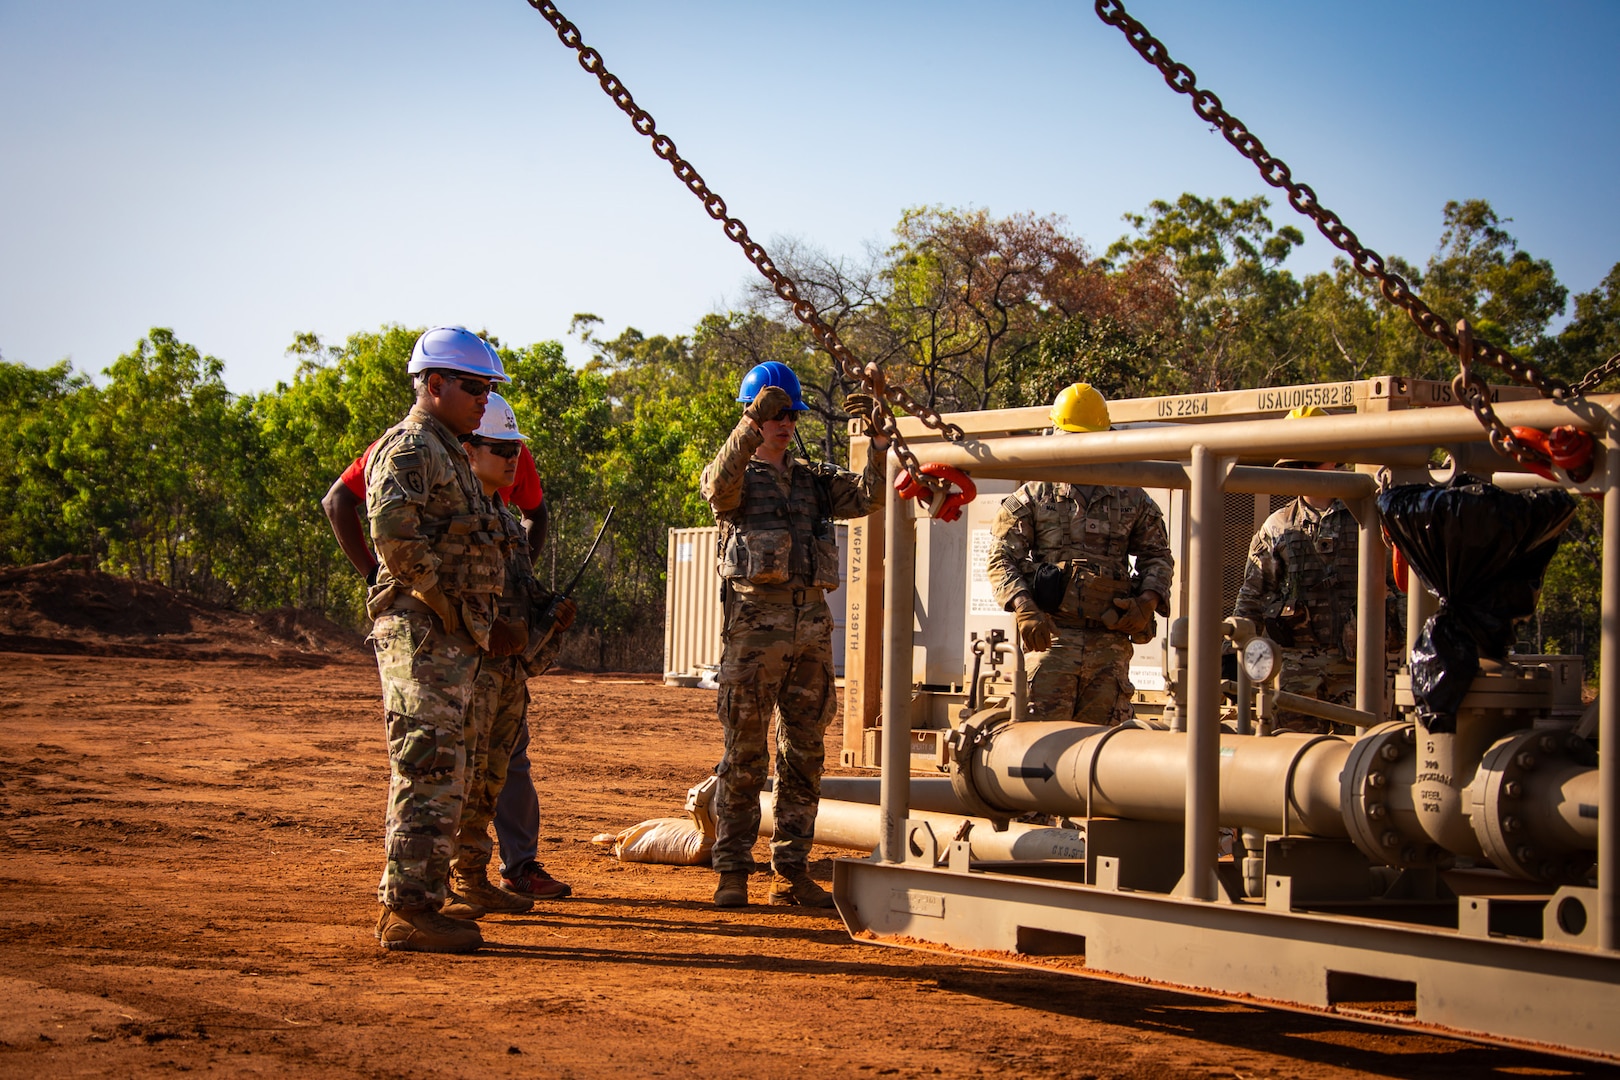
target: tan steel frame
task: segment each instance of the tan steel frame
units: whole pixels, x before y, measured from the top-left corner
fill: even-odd
[[[1086,864],[1010,871],[971,865],[966,844],[935,837],[924,821],[909,819],[909,727],[885,725],[880,790],[881,842],[869,860],[839,860],[833,888],[840,912],[855,941],[912,942],[978,950],[1083,954],[1086,969],[1144,979],[1201,993],[1249,995],[1291,1005],[1355,1012],[1346,985],[1371,984],[1410,1002],[1413,1021],[1466,1034],[1539,1043],[1620,1059],[1620,917],[1615,878],[1620,862],[1620,776],[1600,754],[1597,889],[1563,890],[1551,898],[1542,941],[1496,933],[1488,900],[1459,903],[1456,931],[1398,922],[1368,908],[1364,917],[1332,917],[1295,911],[1291,876],[1268,854],[1268,898],[1262,903],[1232,901],[1217,887],[1213,864],[1217,843],[1219,613],[1210,598],[1219,586],[1208,572],[1190,574],[1187,805],[1182,827],[1091,821]],[[1239,458],[1305,455],[1350,460],[1427,459],[1428,448],[1480,443],[1485,433],[1467,409],[1405,410],[1437,385],[1389,378],[1345,384],[1360,412],[1299,423],[1249,418],[1314,402],[1289,391],[1251,391],[1168,400],[1198,411],[1198,423],[1053,438],[1011,434],[1044,424],[1040,409],[968,415],[968,441],[919,445],[920,456],[982,475],[1015,478],[1128,463],[1167,462],[1184,469],[1190,491],[1190,564],[1204,567],[1220,524],[1220,492]],[[851,639],[848,670],[867,673],[845,704],[858,717],[873,697],[882,716],[909,715],[917,509],[896,499],[891,485],[883,514],[865,522],[861,640]],[[1620,486],[1619,396],[1595,396],[1570,406],[1503,392],[1499,412],[1509,424],[1543,428],[1568,423],[1598,435],[1602,448],[1594,477],[1571,490],[1606,492]],[[1604,500],[1602,672],[1620,665],[1620,498]],[[1599,691],[1599,744],[1606,749],[1620,739],[1620,678],[1603,678]],[[1382,574],[1362,573],[1362,611],[1382,611]],[[1382,565],[1383,544],[1363,514],[1362,565]],[[1117,401],[1110,409],[1119,424],[1159,404]],[[1360,672],[1357,706],[1375,703],[1382,683]],[[1557,916],[1570,902],[1590,915],[1589,926],[1565,926]],[[882,614],[882,667],[873,664],[871,617]],[[880,519],[883,548],[873,543]],[[1311,877],[1303,860],[1298,881]]]

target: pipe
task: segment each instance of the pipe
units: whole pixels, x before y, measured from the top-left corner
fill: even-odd
[[[1352,506],[1360,526],[1358,540],[1356,709],[1379,718],[1384,715],[1384,686],[1386,662],[1386,566],[1389,556],[1383,540],[1380,518],[1374,499],[1368,496]]]
[[[881,696],[882,716],[880,802],[883,831],[876,853],[881,862],[898,863],[905,861],[905,822],[908,815],[914,636],[915,523],[911,505],[900,499],[894,485],[903,468],[897,454],[888,455],[885,522],[884,601],[884,669]]]
[[[1620,614],[1613,601],[1620,596],[1620,439],[1610,433],[1604,440],[1607,493],[1616,497],[1604,499],[1601,565],[1601,595],[1607,599],[1602,616],[1600,653],[1599,722],[1598,846],[1598,946],[1606,951],[1620,949],[1620,892],[1616,876],[1620,873],[1620,770],[1615,767],[1615,750],[1620,747]]]
[[[1034,480],[1156,488],[1187,489],[1192,484],[1186,467],[1176,462],[1143,461],[1139,462],[1031,467],[975,466],[966,470],[976,478]],[[1348,502],[1375,494],[1376,484],[1370,475],[1352,472],[1291,469],[1241,465],[1230,469],[1225,486],[1225,491],[1241,493],[1308,495],[1342,499]]]
[[[1529,831],[1542,842],[1560,851],[1587,851],[1597,847],[1601,830],[1601,815],[1594,820],[1590,810],[1598,805],[1601,770],[1571,762],[1564,762],[1552,768],[1539,770],[1530,777],[1526,785],[1528,797],[1523,803],[1527,815],[1532,817]]]
[[[1096,464],[1150,460],[1187,460],[1196,444],[1217,455],[1246,456],[1275,453],[1331,459],[1353,456],[1346,451],[1432,442],[1438,444],[1482,441],[1488,434],[1470,410],[1446,408],[1325,416],[1303,425],[1285,419],[1259,420],[1238,424],[1183,425],[1049,436],[1017,436],[927,444],[928,461],[972,471],[995,465],[1036,467],[1074,463]],[[1620,410],[1620,395],[1592,395],[1566,403],[1548,399],[1498,403],[1496,413],[1510,426],[1524,425],[1546,430],[1565,424],[1587,431],[1604,432],[1612,413]]]
[[[972,826],[967,833],[971,859],[978,861],[1037,861],[1084,858],[1084,833],[1077,829],[1042,826],[1013,822],[1000,832],[986,819],[913,810],[909,818],[927,823],[942,846],[961,834],[964,824]],[[881,839],[880,809],[871,803],[821,800],[814,830],[814,843],[860,851],[871,851]],[[761,794],[761,830],[765,835],[775,831],[771,796]]]
[[[968,766],[974,788],[989,805],[1013,814],[1032,812],[1073,816],[1109,816],[1168,823],[1186,820],[1185,775],[1192,735],[1179,732],[1084,725],[1068,722],[1004,723],[990,731]],[[1340,777],[1352,744],[1343,737],[1286,733],[1268,737],[1221,735],[1208,759],[1219,768],[1218,803],[1211,820],[1223,826],[1339,838],[1349,835],[1341,809]],[[1210,851],[1216,850],[1217,834],[1210,828]]]
[[[1269,693],[1270,698],[1278,708],[1360,728],[1369,728],[1382,722],[1382,716],[1286,691],[1277,690]]]
[[[911,777],[909,783],[909,802],[911,810],[958,816],[970,816],[968,810],[955,795],[949,779],[945,777]],[[822,777],[820,789],[822,799],[857,803],[878,804],[880,800],[880,780],[876,777]],[[767,781],[766,790],[772,790],[772,781]]]
[[[1219,849],[1217,818],[1220,799],[1218,748],[1219,739],[1221,612],[1220,571],[1223,509],[1221,487],[1222,460],[1205,445],[1191,447],[1191,480],[1188,561],[1189,608],[1188,685],[1183,688],[1188,704],[1188,733],[1184,771],[1186,777],[1183,893],[1190,898],[1211,901],[1216,898],[1215,862]]]

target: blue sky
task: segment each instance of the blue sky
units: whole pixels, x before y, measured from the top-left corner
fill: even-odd
[[[0,355],[38,367],[66,358],[97,372],[156,325],[225,360],[227,384],[244,393],[291,376],[285,348],[304,329],[331,341],[385,324],[465,323],[517,344],[564,337],[574,312],[599,314],[608,332],[680,333],[739,293],[753,270],[523,0],[79,1],[0,0]],[[561,8],[757,237],[790,236],[838,255],[883,242],[904,208],[926,204],[1059,214],[1099,253],[1126,230],[1120,216],[1182,192],[1243,197],[1271,189],[1083,2],[826,1],[815,5],[723,0],[565,0]],[[1611,84],[1620,5],[1607,0],[1364,2],[1128,0],[1126,5],[1371,246],[1421,263],[1434,248],[1446,199],[1488,198],[1527,252],[1550,260],[1572,293],[1591,289],[1620,258],[1620,201],[1613,197],[1620,104]],[[1333,250],[1275,196],[1272,220],[1300,224],[1312,239],[1288,264],[1299,275],[1327,267]]]

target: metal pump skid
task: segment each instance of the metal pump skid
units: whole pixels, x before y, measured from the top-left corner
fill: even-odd
[[[991,613],[971,626],[972,521],[942,526],[891,494],[882,512],[851,527],[844,763],[881,764],[878,843],[870,858],[838,861],[833,895],[856,941],[1070,958],[1074,969],[1147,979],[1166,985],[1620,1059],[1620,901],[1616,892],[1620,777],[1599,749],[1614,744],[1620,712],[1620,508],[1620,499],[1604,499],[1602,681],[1593,708],[1584,712],[1566,669],[1530,656],[1484,666],[1468,688],[1453,732],[1433,733],[1414,719],[1411,681],[1403,666],[1386,701],[1384,541],[1374,500],[1382,483],[1443,483],[1437,459],[1513,490],[1548,485],[1602,497],[1620,482],[1616,394],[1555,401],[1501,387],[1495,409],[1506,423],[1547,430],[1569,424],[1598,440],[1595,468],[1582,480],[1536,476],[1489,447],[1486,429],[1439,384],[1387,377],[1358,382],[1111,403],[1113,431],[1042,436],[1039,409],[952,415],[968,438],[948,443],[918,425],[907,432],[920,459],[958,468],[981,486],[1036,479],[1148,486],[1168,506],[1177,565],[1171,634],[1157,644],[1165,705],[1121,727],[1018,721],[1009,618]],[[1358,728],[1350,735],[1269,734],[1268,643],[1230,613],[1233,536],[1245,547],[1270,497],[1308,491],[1339,496],[1359,520],[1356,703],[1333,716]],[[948,771],[958,803],[989,823],[1041,815],[1084,833],[1083,858],[1010,861],[982,858],[966,837],[935,834],[936,819],[910,812],[911,772]],[[1407,603],[1407,648],[1438,601],[1414,577]],[[1279,456],[1352,462],[1355,471],[1330,473],[1268,468]],[[955,640],[960,675],[930,678],[931,644]],[[1239,650],[1238,708],[1227,705],[1220,661],[1227,641]],[[1286,409],[1334,396],[1329,415],[1301,425],[1279,419]],[[939,573],[966,602],[938,602]]]

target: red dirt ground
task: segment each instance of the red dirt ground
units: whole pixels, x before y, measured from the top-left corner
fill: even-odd
[[[708,904],[714,876],[704,869],[621,864],[588,842],[591,835],[672,813],[720,754],[712,691],[667,688],[645,677],[553,674],[533,682],[535,771],[543,808],[542,859],[576,894],[523,916],[485,919],[486,949],[467,958],[385,954],[372,939],[386,772],[375,671],[355,635],[291,612],[251,618],[99,574],[0,572],[0,986],[0,1077],[148,1075],[198,1070],[269,1076],[688,1076],[1349,1077],[1604,1076],[1612,1070],[1580,1061],[1067,975],[852,942],[835,916],[762,906],[721,913]],[[829,882],[833,852],[818,850],[814,876]]]

